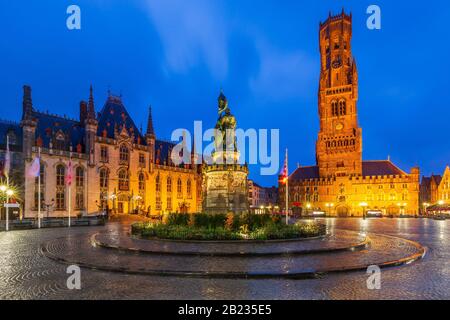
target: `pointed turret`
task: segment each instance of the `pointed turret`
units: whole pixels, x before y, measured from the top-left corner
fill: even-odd
[[[147,127],[146,136],[155,136],[153,124],[152,115],[152,108],[153,107],[149,106],[149,110],[148,117]]]
[[[93,88],[91,84],[90,87],[90,92],[88,106],[88,116],[87,114],[89,120],[95,120],[96,116],[95,115],[95,108],[93,94]]]
[[[37,123],[33,115],[34,110],[33,109],[32,99],[31,92],[31,87],[26,84],[23,88],[23,109],[22,120],[20,124],[23,130],[23,150],[25,158],[29,162],[32,158],[32,148],[35,144],[35,135]]]
[[[148,115],[147,128],[145,136],[148,148],[150,155],[149,167],[151,173],[153,170],[153,165],[155,161],[155,142],[156,138],[153,125],[152,112],[152,108],[153,107],[149,106],[149,111]]]

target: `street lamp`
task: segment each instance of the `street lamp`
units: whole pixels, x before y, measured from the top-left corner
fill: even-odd
[[[331,208],[335,205],[332,203],[326,203],[326,207],[328,208],[328,214],[330,217],[331,213]]]
[[[14,194],[14,190],[10,189],[9,189],[7,185],[1,185],[0,187],[0,191],[6,195],[4,203],[4,207],[6,208],[5,212],[6,216],[6,231],[9,231],[9,206],[8,208],[9,202],[9,198],[13,196]]]
[[[428,208],[430,204],[428,203],[423,203],[424,211],[424,215],[427,215],[427,208]]]
[[[363,209],[363,219],[364,219],[366,218],[365,213],[366,207],[368,207],[368,204],[365,202],[361,202],[360,205]]]

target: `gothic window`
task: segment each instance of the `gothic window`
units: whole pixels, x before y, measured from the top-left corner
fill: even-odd
[[[76,187],[83,187],[84,185],[84,169],[81,167],[77,167],[76,170]]]
[[[108,147],[106,146],[101,146],[100,153],[100,161],[103,162],[107,163],[109,161],[108,152]]]
[[[58,210],[65,210],[65,167],[62,165],[58,165],[56,168],[56,200],[55,209]]]
[[[339,103],[339,115],[341,116],[345,116],[346,114],[346,101],[344,100],[340,100]]]
[[[101,170],[100,168],[100,188],[103,189],[107,189],[109,184],[109,177],[108,170],[106,168],[102,168]]]
[[[145,189],[145,177],[143,173],[140,173],[138,179],[138,185],[139,191],[144,191]]]
[[[56,134],[55,139],[55,143],[54,145],[55,149],[60,150],[65,150],[66,148],[65,138],[64,134],[60,131]]]
[[[84,169],[81,167],[77,167],[76,170],[76,210],[80,210],[84,209]]]
[[[155,186],[156,184],[156,192],[161,192],[161,183],[159,173],[156,177]]]
[[[172,199],[170,193],[167,197],[167,211],[170,211],[168,212],[172,211]]]
[[[157,211],[160,211],[162,209],[162,205],[161,198],[159,194],[157,194],[156,197],[156,205],[155,207]]]
[[[41,162],[40,167],[40,184],[41,210],[44,209],[43,203],[44,204],[45,202],[45,168],[43,164]],[[39,190],[38,192],[39,186],[39,179],[37,176],[35,179],[35,208],[38,209],[39,195]]]
[[[332,116],[338,116],[338,102],[336,101],[332,101]]]
[[[141,167],[145,167],[145,155],[142,153],[140,153],[139,156],[139,164]]]
[[[183,194],[182,189],[182,182],[181,178],[178,178],[177,185],[177,196],[178,198],[182,198]]]
[[[127,146],[125,145],[121,145],[120,148],[120,163],[129,163],[129,150]]]
[[[190,178],[187,182],[187,196],[189,199],[192,198],[192,187],[191,183],[192,185]]]
[[[128,171],[125,169],[121,169],[118,174],[119,178],[119,190],[125,191],[129,190],[129,178]]]
[[[172,181],[171,177],[169,177],[167,178],[167,182],[166,189],[167,193],[171,193],[172,191]]]

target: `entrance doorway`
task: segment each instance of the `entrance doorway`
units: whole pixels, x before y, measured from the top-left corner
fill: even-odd
[[[340,217],[348,217],[349,213],[349,209],[345,206],[340,206],[336,208],[337,216]]]

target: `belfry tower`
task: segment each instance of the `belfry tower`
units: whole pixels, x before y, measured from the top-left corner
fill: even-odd
[[[316,146],[316,158],[320,177],[356,175],[362,175],[362,130],[358,125],[357,107],[358,93],[358,79],[355,59],[352,55],[351,45],[352,31],[352,16],[342,11],[340,15],[334,16],[330,15],[324,23],[320,23],[320,39],[321,68],[318,100],[319,104],[320,129]]]

